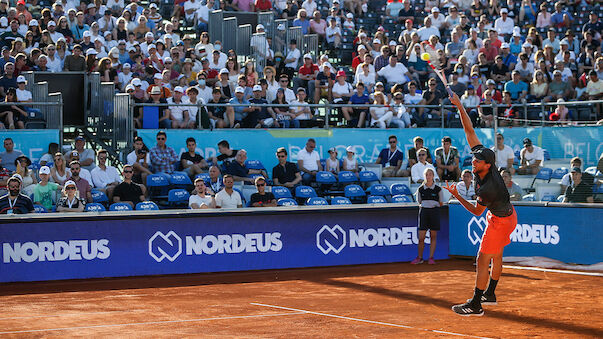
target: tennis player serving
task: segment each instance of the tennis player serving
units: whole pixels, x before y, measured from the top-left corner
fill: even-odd
[[[454,94],[449,99],[458,109],[467,140],[473,153],[472,166],[472,171],[474,175],[474,184],[477,197],[477,205],[469,202],[460,196],[454,183],[444,186],[468,211],[477,216],[481,215],[487,207],[489,211],[486,215],[487,225],[482,237],[477,260],[476,284],[473,297],[463,304],[453,306],[451,310],[462,316],[480,316],[484,314],[481,304],[496,304],[495,289],[502,272],[503,248],[510,243],[510,235],[517,225],[517,216],[513,207],[510,203],[510,198],[504,182],[495,165],[495,153],[482,145],[476,135],[469,117],[461,103],[458,95]],[[492,268],[489,275],[489,265],[492,261]]]

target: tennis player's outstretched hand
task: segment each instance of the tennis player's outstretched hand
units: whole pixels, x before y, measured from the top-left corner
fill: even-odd
[[[452,96],[449,96],[449,100],[450,100],[452,104],[458,107],[461,106],[461,103],[460,99],[456,93],[452,92]]]
[[[456,183],[449,184],[448,180],[446,180],[446,186],[443,187],[448,191],[455,197],[459,196],[458,195],[458,189],[457,191]]]

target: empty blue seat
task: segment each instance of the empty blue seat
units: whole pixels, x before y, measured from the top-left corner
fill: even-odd
[[[245,167],[249,169],[254,169],[261,170],[265,169],[265,168],[262,163],[258,160],[247,160],[245,163]]]
[[[211,181],[209,173],[200,173],[194,178],[201,178],[206,184],[210,182]]]
[[[346,197],[342,197],[336,196],[331,199],[331,205],[348,205],[352,204],[350,200]]]
[[[94,203],[105,203],[109,201],[108,197],[107,196],[104,192],[98,190],[92,189],[91,192],[92,198]]]
[[[168,182],[175,188],[181,188],[185,189],[191,187],[192,187],[193,184],[189,177],[186,173],[182,172],[173,172],[170,176]]]
[[[347,186],[346,186],[344,190],[344,196],[348,198],[354,203],[363,203],[366,195],[362,187],[356,184],[351,184]]]
[[[320,184],[333,184],[337,183],[337,179],[333,173],[326,171],[318,171],[316,175],[316,182]]]
[[[173,207],[187,207],[189,198],[189,194],[186,190],[182,189],[173,189],[169,191],[168,196],[168,204]]]
[[[562,179],[565,174],[569,173],[569,170],[566,168],[565,167],[561,167],[556,169],[552,172],[551,179]]]
[[[282,199],[278,199],[277,204],[279,206],[296,206],[298,205],[296,201],[294,199],[290,198],[280,198]]]
[[[170,177],[163,174],[154,174],[148,175],[146,181],[150,196],[151,199],[163,199],[167,198],[168,191],[170,186],[169,179]]]
[[[551,160],[550,154],[548,150],[544,149],[543,150],[544,156],[544,160],[547,161]]]
[[[369,196],[367,200],[368,205],[369,204],[372,204],[387,203],[387,200],[382,196]]]
[[[531,188],[533,187],[536,180],[544,180],[548,183],[551,179],[553,171],[551,168],[543,167],[543,169],[542,167],[534,178],[530,187]]]
[[[379,183],[377,183],[370,186],[369,191],[372,196],[387,196],[391,194],[390,191],[387,186]]]
[[[541,201],[546,202],[551,202],[556,201],[556,196],[548,194],[544,195],[541,199]]]
[[[358,181],[358,179],[354,173],[350,171],[340,171],[338,174],[338,181],[341,183],[353,183]]]
[[[140,202],[136,204],[135,209],[138,210],[159,210],[157,204],[151,201],[143,201],[145,202]]]
[[[314,206],[317,205],[328,205],[328,203],[326,199],[321,197],[311,197],[313,198],[309,198],[306,202],[306,205]]]
[[[315,191],[312,187],[301,185],[296,187],[295,194],[296,198],[300,198],[305,200],[312,197],[316,197],[317,195]]]
[[[132,208],[129,204],[120,202],[119,203],[115,203],[110,205],[109,210],[112,211],[128,211],[132,210]]]
[[[392,198],[392,203],[409,203],[413,202],[411,198],[407,195],[397,194],[399,195],[394,195]]]
[[[278,200],[284,198],[293,198],[289,189],[283,186],[273,186],[272,188],[272,192],[278,202]]]
[[[409,187],[405,184],[395,183],[390,186],[390,190],[392,195],[407,195],[412,196],[412,192],[411,192]]]
[[[34,204],[34,207],[35,213],[48,213],[48,212],[44,206],[38,204]]]
[[[563,202],[563,201],[565,197],[565,195],[563,194],[558,196],[556,201],[559,202]]]
[[[522,199],[524,201],[536,201],[536,199],[534,195],[535,194],[526,194],[528,195],[524,195]]]
[[[87,203],[84,210],[87,212],[99,212],[106,211],[106,209],[102,204],[93,202],[93,203]]]
[[[359,174],[359,181],[362,182],[366,182],[379,181],[379,179],[376,173],[372,171],[360,171]]]

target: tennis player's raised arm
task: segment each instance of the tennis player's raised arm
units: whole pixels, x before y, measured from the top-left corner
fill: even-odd
[[[453,92],[452,96],[449,97],[452,104],[456,106],[459,112],[460,117],[462,125],[464,129],[469,146],[472,148],[477,145],[480,145],[481,143],[477,137],[470,118],[467,113],[460,100],[457,94]]]

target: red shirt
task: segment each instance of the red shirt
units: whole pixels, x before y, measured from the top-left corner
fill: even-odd
[[[255,3],[255,11],[266,11],[271,10],[272,6],[270,0],[256,0]]]
[[[491,62],[495,60],[495,59],[498,54],[498,48],[494,47],[496,46],[490,45],[492,46],[488,49],[487,49],[484,47],[480,49],[480,52],[484,53],[487,60]]]
[[[314,73],[319,71],[319,67],[315,64],[313,64],[310,66],[309,67],[305,65],[305,64],[300,67],[299,72],[300,75],[313,75]]]
[[[356,69],[362,62],[363,61],[361,61],[359,56],[355,56],[357,57],[354,57],[352,63],[352,67],[353,67],[355,71]]]
[[[203,69],[202,71],[206,73],[207,73],[207,79],[213,79],[218,77],[218,71],[210,68],[211,69]]]

